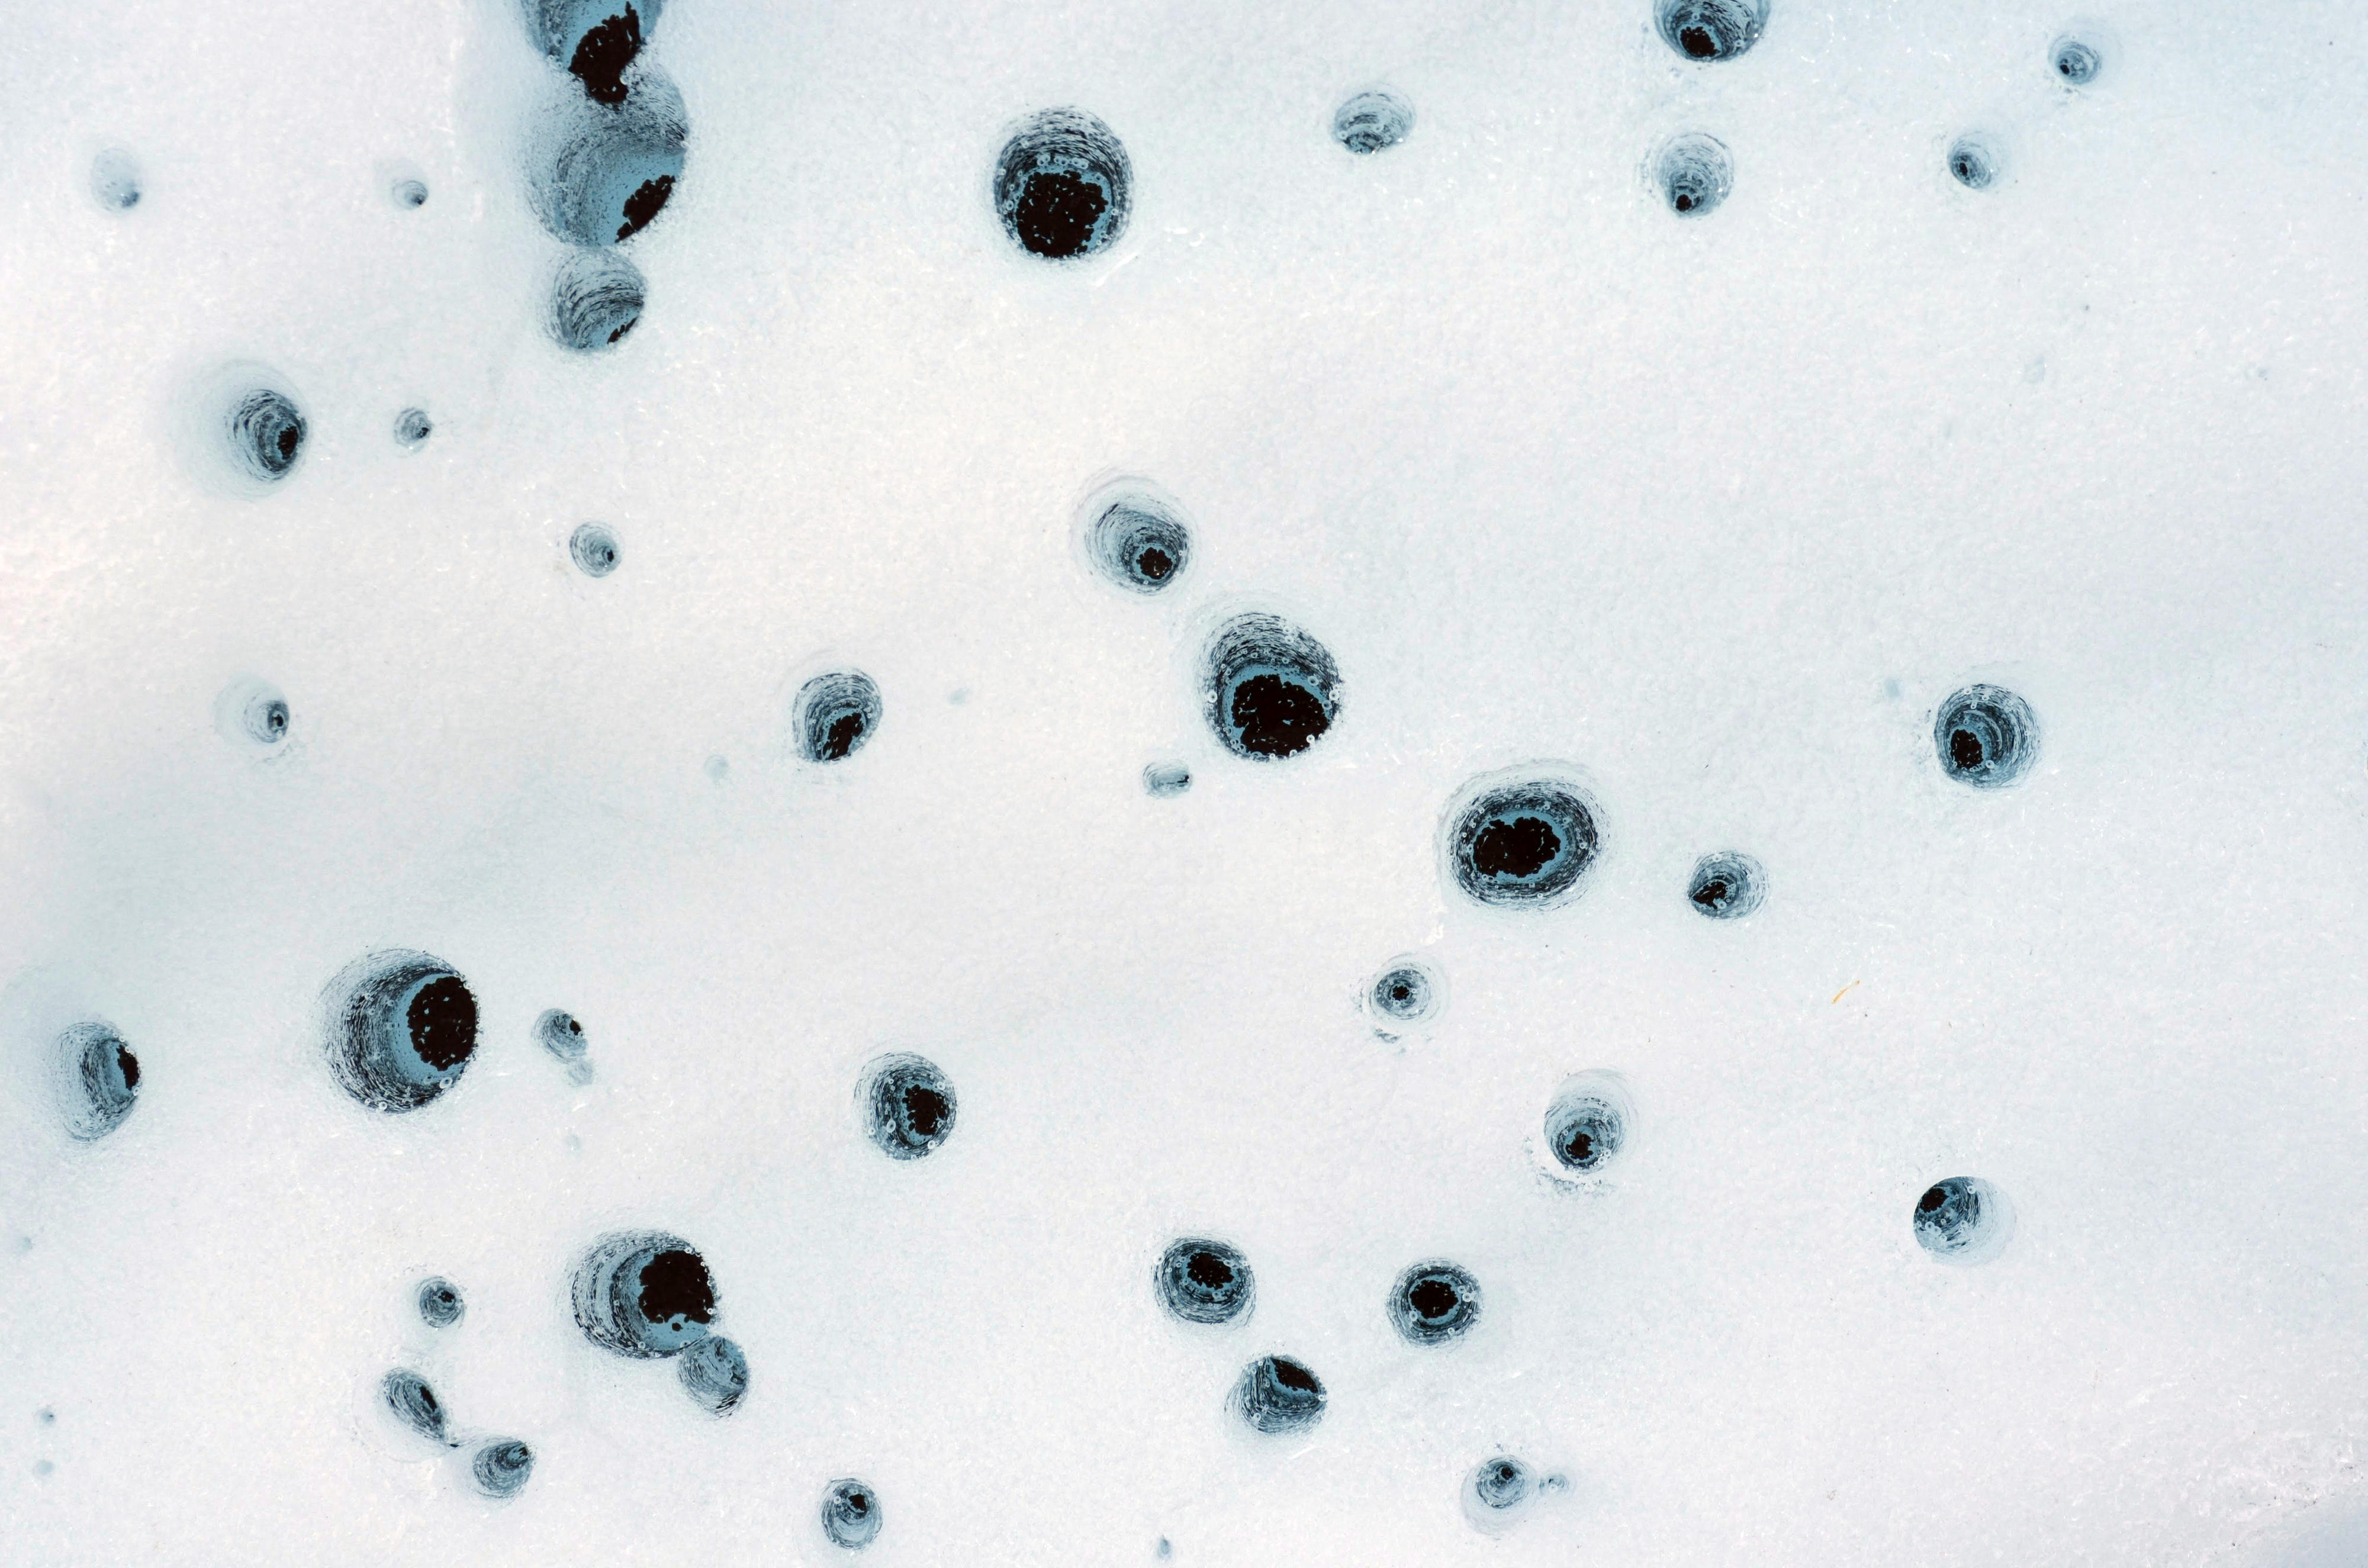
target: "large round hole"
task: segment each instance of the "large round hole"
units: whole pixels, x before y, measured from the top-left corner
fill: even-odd
[[[2028,703],[2019,695],[1997,685],[1976,684],[1953,692],[1941,706],[1934,719],[1933,740],[1944,775],[1973,789],[1992,790],[2011,786],[2025,777],[2036,759],[2039,742],[2037,720]]]
[[[370,954],[341,972],[325,995],[324,1051],[336,1077],[359,1104],[387,1113],[407,1112],[432,1102],[461,1077],[476,1049],[478,1015],[475,998],[461,977],[444,962],[420,951],[391,950]]]
[[[1286,1356],[1269,1355],[1249,1363],[1235,1385],[1231,1400],[1236,1413],[1252,1429],[1269,1436],[1308,1432],[1322,1420],[1328,1398],[1320,1379],[1301,1361]]]
[[[1766,873],[1758,859],[1737,851],[1722,851],[1704,856],[1697,861],[1688,883],[1687,898],[1695,909],[1705,917],[1725,920],[1739,919],[1755,912],[1765,899]]]
[[[1205,717],[1220,742],[1235,756],[1255,761],[1275,761],[1300,754],[1326,733],[1341,712],[1342,681],[1336,662],[1325,646],[1304,631],[1269,613],[1245,613],[1223,622],[1211,636],[1203,651],[1201,691]]]
[[[678,92],[661,73],[638,72],[631,100],[613,109],[576,98],[558,110],[534,141],[528,185],[539,218],[554,236],[581,247],[618,244],[643,231],[666,207],[684,173],[689,120]]]
[[[1442,848],[1448,882],[1468,899],[1482,905],[1514,910],[1547,910],[1567,903],[1582,892],[1601,849],[1601,812],[1589,792],[1566,772],[1547,767],[1505,770],[1471,781],[1451,804],[1443,824]]]
[[[572,1300],[577,1324],[593,1343],[623,1357],[646,1359],[676,1356],[707,1336],[719,1313],[715,1287],[702,1257],[686,1240],[663,1232],[626,1232],[606,1235],[580,1258],[572,1277]]]
[[[1155,1289],[1165,1311],[1181,1322],[1212,1325],[1226,1324],[1247,1316],[1255,1305],[1255,1277],[1242,1251],[1224,1242],[1203,1237],[1188,1237],[1176,1240],[1164,1250],[1154,1271]]]
[[[1045,110],[1029,119],[1008,138],[996,162],[991,188],[995,209],[1008,236],[1026,252],[1053,261],[1091,256],[1113,244],[1125,231],[1132,204],[1132,170],[1122,144],[1105,123],[1083,110],[1064,108]]]
[[[951,1135],[956,1124],[958,1103],[952,1085],[936,1064],[916,1054],[900,1053],[879,1058],[869,1065],[859,1088],[859,1103],[868,1138],[887,1155],[900,1161],[916,1160],[935,1153]]]
[[[1438,1346],[1463,1337],[1477,1323],[1483,1303],[1480,1290],[1470,1271],[1445,1260],[1434,1260],[1411,1266],[1399,1278],[1387,1302],[1391,1324],[1408,1344],[1425,1346]]]

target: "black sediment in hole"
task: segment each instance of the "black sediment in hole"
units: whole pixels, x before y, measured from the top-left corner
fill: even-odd
[[[2039,737],[2036,719],[2028,703],[2015,692],[1993,685],[1976,684],[1959,689],[1943,701],[1935,716],[1933,733],[1936,751],[1944,774],[1967,787],[1987,790],[2009,787],[2024,778],[2036,759]]]
[[[1125,232],[1132,203],[1132,171],[1124,148],[1111,130],[1096,117],[1076,108],[1054,108],[1032,116],[1011,135],[996,158],[990,191],[999,219],[1010,238],[1028,253],[1056,261],[1088,256],[1107,248]]]
[[[1154,1272],[1155,1290],[1165,1311],[1180,1321],[1199,1324],[1222,1324],[1246,1316],[1254,1307],[1256,1288],[1253,1271],[1240,1250],[1224,1242],[1203,1237],[1188,1237],[1176,1240],[1164,1250]]]

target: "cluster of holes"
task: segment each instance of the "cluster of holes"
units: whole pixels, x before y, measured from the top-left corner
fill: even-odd
[[[677,1381],[692,1403],[712,1416],[727,1416],[737,1407],[748,1386],[750,1369],[739,1345],[713,1331],[721,1314],[714,1282],[704,1259],[688,1241],[664,1232],[625,1232],[603,1236],[578,1260],[571,1282],[572,1305],[578,1326],[593,1344],[621,1357],[638,1359],[675,1359]]]
[[[1010,135],[996,161],[990,190],[996,211],[1010,239],[1028,253],[1053,261],[1093,256],[1115,243],[1124,233],[1132,205],[1132,169],[1122,143],[1105,123],[1083,110],[1064,108],[1044,110],[1026,120]]]
[[[1385,89],[1371,89],[1351,96],[1339,106],[1333,116],[1331,130],[1334,141],[1352,153],[1369,155],[1399,144],[1411,134],[1415,119],[1414,108],[1403,97]]]
[[[882,699],[877,684],[865,673],[851,670],[825,673],[805,681],[792,700],[791,719],[793,744],[801,759],[816,764],[843,762],[867,744],[879,727],[883,715]]]
[[[936,1152],[952,1133],[959,1105],[951,1083],[934,1062],[914,1053],[896,1053],[875,1060],[865,1072],[859,1089],[859,1108],[867,1136],[883,1153],[899,1161],[920,1159]]]
[[[472,1440],[454,1434],[446,1406],[427,1380],[416,1370],[401,1367],[386,1372],[378,1384],[378,1405],[403,1429],[444,1449],[456,1450],[470,1447]],[[476,1439],[466,1466],[471,1480],[482,1495],[497,1500],[513,1498],[526,1487],[533,1468],[535,1455],[529,1445],[512,1437]],[[430,1327],[441,1330],[457,1325],[465,1311],[459,1290],[439,1277],[421,1282],[414,1300],[420,1316]]]
[[[1303,752],[1326,733],[1339,715],[1343,687],[1337,664],[1324,645],[1304,630],[1268,613],[1255,612],[1235,616],[1216,628],[1203,651],[1202,699],[1205,717],[1219,741],[1232,755],[1254,761],[1280,760]]]

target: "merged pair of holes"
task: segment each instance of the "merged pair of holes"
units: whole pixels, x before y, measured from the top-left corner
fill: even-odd
[[[1079,512],[1079,540],[1087,561],[1099,576],[1130,594],[1151,595],[1166,592],[1182,579],[1193,555],[1191,530],[1178,505],[1153,488],[1133,481],[1121,481],[1099,490]]]
[[[2036,717],[2027,701],[2011,690],[1993,685],[1976,683],[1952,693],[1937,710],[1932,732],[1936,752],[1945,777],[1978,790],[2002,789],[2021,781],[2038,758],[2040,733]]]
[[[1340,673],[1329,651],[1311,634],[1279,617],[1261,611],[1234,615],[1216,628],[1203,650],[1201,689],[1204,715],[1217,739],[1233,755],[1253,761],[1274,761],[1300,754],[1326,734],[1339,717],[1344,694]]]
[[[862,671],[847,670],[818,675],[804,682],[792,700],[791,720],[793,744],[801,759],[810,763],[843,762],[863,747],[877,731],[883,715],[882,699],[877,684]]]
[[[860,1479],[845,1478],[831,1482],[825,1490],[820,1508],[820,1522],[825,1538],[832,1545],[850,1551],[867,1549],[879,1536],[885,1519],[876,1491]]]
[[[1582,892],[1601,849],[1600,808],[1575,774],[1547,764],[1487,774],[1468,783],[1451,804],[1442,823],[1441,853],[1447,882],[1476,904],[1507,910],[1544,911],[1565,904]]]
[[[1686,60],[1705,63],[1732,60],[1745,53],[1759,40],[1769,17],[1768,0],[1658,0],[1656,9],[1656,28],[1668,47]]]
[[[1121,141],[1102,120],[1080,109],[1062,107],[1040,112],[1020,124],[1008,139],[996,162],[989,193],[1005,232],[1023,251],[1053,261],[1087,257],[1110,247],[1125,233],[1133,201],[1131,165]]]
[[[405,1368],[388,1372],[380,1384],[380,1398],[385,1409],[402,1426],[442,1448],[459,1448],[464,1444],[451,1433],[449,1416],[438,1396],[422,1375]],[[529,1481],[535,1459],[531,1446],[517,1438],[497,1437],[477,1441],[470,1461],[470,1478],[482,1494],[499,1500],[518,1494]]]
[[[1332,136],[1337,142],[1352,153],[1368,156],[1401,143],[1410,135],[1415,124],[1415,109],[1407,100],[1388,89],[1371,89],[1351,96],[1338,108],[1332,120]]]
[[[603,352],[621,341],[637,324],[646,302],[646,280],[632,260],[609,249],[579,248],[570,251],[552,278],[545,325],[553,341],[571,352],[588,354]]]
[[[694,1403],[716,1417],[731,1415],[747,1390],[750,1370],[741,1346],[712,1330],[721,1315],[714,1283],[702,1256],[687,1241],[664,1232],[626,1232],[604,1236],[580,1258],[572,1277],[572,1300],[576,1323],[592,1344],[631,1359],[674,1359],[678,1382]]]
[[[1934,1184],[1918,1198],[1912,1215],[1912,1231],[1919,1245],[1938,1261],[1964,1267],[1984,1263],[1997,1256],[2010,1237],[2013,1226],[2012,1210],[2002,1193],[1987,1181],[1975,1177],[1949,1177]]]
[[[270,751],[285,742],[292,721],[290,707],[278,687],[257,677],[242,677],[230,683],[216,699],[214,713],[216,732],[237,747],[256,751]]]
[[[105,1022],[87,1021],[67,1028],[53,1046],[64,1087],[67,1129],[77,1141],[92,1142],[115,1131],[136,1106],[142,1076],[140,1062],[117,1031]]]
[[[1734,176],[1733,156],[1725,143],[1706,133],[1690,132],[1671,137],[1657,146],[1647,163],[1648,180],[1672,212],[1682,218],[1696,219],[1707,216],[1723,203],[1732,188]]]
[[[461,1078],[472,1057],[477,1044],[478,1008],[475,998],[460,973],[429,954],[407,950],[386,950],[369,955],[342,971],[324,996],[324,1047],[333,1073],[349,1095],[368,1108],[391,1113],[408,1112],[432,1102]]]
[[[1544,1111],[1541,1130],[1540,1167],[1547,1176],[1564,1184],[1583,1184],[1601,1177],[1631,1144],[1635,1119],[1634,1104],[1623,1080],[1617,1074],[1597,1071],[1574,1074],[1560,1085]]]
[[[631,96],[613,106],[576,98],[562,106],[536,139],[528,184],[537,215],[553,236],[577,246],[600,247],[620,244],[644,230],[665,210],[686,168],[689,120],[679,93],[661,72],[636,72]]]
[[[1419,958],[1407,955],[1394,960],[1370,980],[1364,991],[1364,1005],[1377,1032],[1387,1040],[1395,1040],[1404,1032],[1423,1028],[1436,1019],[1447,1002],[1444,977],[1436,968]]]
[[[869,1065],[858,1086],[859,1113],[867,1136],[883,1153],[897,1161],[917,1160],[935,1153],[951,1136],[956,1125],[958,1101],[952,1084],[935,1063],[918,1054],[899,1053],[880,1057]]]

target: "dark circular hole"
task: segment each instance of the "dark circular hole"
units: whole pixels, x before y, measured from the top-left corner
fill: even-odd
[[[1732,60],[1748,51],[1758,40],[1768,20],[1768,0],[1660,0],[1656,7],[1656,28],[1667,45],[1687,60],[1706,62]]]
[[[390,1112],[415,1110],[439,1096],[461,1076],[474,1055],[478,1020],[477,1004],[462,977],[427,954],[396,950],[370,955],[347,968],[331,985],[326,1001],[328,1022],[324,1043],[331,1066],[348,1093],[370,1108]]]
[[[825,1536],[833,1545],[848,1551],[859,1551],[867,1547],[879,1536],[884,1518],[875,1493],[864,1483],[851,1478],[834,1481],[825,1488],[819,1515]]]
[[[450,1327],[460,1322],[465,1313],[465,1301],[457,1287],[443,1278],[434,1278],[422,1282],[416,1292],[416,1302],[420,1316],[428,1326],[440,1329]]]
[[[1975,789],[2001,789],[2021,780],[2034,762],[2039,744],[2036,719],[2025,699],[2004,687],[1976,684],[1958,690],[1943,701],[1935,716],[1933,735],[1943,772],[1956,781]]]
[[[232,455],[238,467],[251,479],[270,484],[283,480],[294,468],[307,432],[306,422],[292,400],[286,393],[268,388],[256,388],[241,395],[229,414],[227,422]]]
[[[1269,614],[1237,615],[1219,627],[1205,650],[1202,688],[1205,713],[1219,740],[1235,756],[1257,761],[1278,760],[1302,753],[1326,734],[1338,718],[1341,704],[1341,680],[1330,653],[1308,633]]]
[[[1201,1324],[1221,1324],[1247,1316],[1255,1301],[1255,1277],[1242,1252],[1228,1244],[1205,1237],[1189,1237],[1176,1240],[1164,1250],[1154,1272],[1155,1290],[1166,1311],[1179,1321]]]
[[[1336,142],[1353,153],[1369,155],[1396,145],[1408,138],[1416,117],[1411,104],[1393,92],[1377,89],[1359,93],[1343,101],[1333,116],[1332,133]]]
[[[1692,131],[1671,138],[1657,148],[1650,163],[1652,179],[1673,212],[1691,219],[1705,216],[1725,201],[1732,187],[1734,175],[1732,154],[1723,142],[1706,134]]]
[[[1091,115],[1072,108],[1042,111],[1024,123],[1005,144],[995,165],[991,194],[1005,230],[1014,242],[1030,254],[1057,261],[1088,256],[1107,248],[1124,233],[1131,208],[1132,169],[1121,143],[1106,124]]]
[[[677,1356],[706,1338],[721,1315],[714,1280],[698,1250],[680,1237],[659,1232],[626,1232],[604,1236],[580,1259],[572,1276],[571,1291],[577,1324],[593,1343],[623,1357],[646,1359]]]
[[[1969,189],[1979,190],[1988,188],[1997,179],[1999,169],[1999,158],[1996,148],[1987,138],[1969,134],[1953,141],[1948,153],[1947,165],[1952,176],[1962,186]]]
[[[446,1440],[448,1417],[433,1390],[420,1375],[405,1369],[389,1371],[381,1383],[381,1397],[386,1406],[404,1426],[420,1436],[440,1443]]]
[[[2057,40],[2051,49],[2051,64],[2057,76],[2066,85],[2077,87],[2089,85],[2097,79],[2104,66],[2104,51],[2099,44],[2078,38],[2068,37]]]
[[[1918,1244],[1936,1258],[1950,1263],[1979,1263],[1997,1254],[2006,1239],[2010,1221],[2006,1204],[1995,1187],[1978,1177],[1949,1177],[1936,1183],[1920,1196],[1912,1213],[1912,1228]]]
[[[535,1036],[549,1053],[563,1062],[573,1063],[582,1061],[586,1054],[587,1046],[580,1022],[561,1009],[550,1009],[539,1017],[535,1028]]]
[[[585,575],[598,579],[611,574],[620,562],[621,553],[620,542],[615,533],[604,524],[589,521],[577,527],[571,534],[568,545],[571,560]]]
[[[392,186],[390,193],[397,207],[407,210],[415,210],[424,206],[430,194],[425,181],[413,177],[397,179]]]
[[[1503,777],[1468,786],[1451,813],[1445,840],[1451,880],[1469,898],[1483,904],[1511,908],[1549,908],[1576,896],[1600,852],[1598,810],[1578,786],[1548,777]]]
[[[406,408],[397,417],[394,427],[394,436],[399,445],[408,448],[416,448],[424,443],[431,433],[433,426],[428,415],[419,408]]]
[[[1714,919],[1737,919],[1755,912],[1765,899],[1765,872],[1754,858],[1733,851],[1721,851],[1702,857],[1695,865],[1688,887],[1688,898],[1700,914]]]
[[[1419,1025],[1430,1019],[1439,1011],[1441,991],[1440,980],[1426,963],[1411,959],[1402,959],[1393,961],[1371,981],[1367,993],[1367,1006],[1376,1024],[1386,1035],[1392,1028]]]
[[[901,1054],[879,1059],[867,1073],[862,1097],[868,1134],[876,1146],[894,1159],[910,1160],[927,1156],[941,1146],[956,1126],[959,1104],[951,1084],[934,1063],[917,1055]]]
[[[687,1322],[703,1324],[712,1322],[715,1301],[712,1281],[700,1254],[679,1246],[657,1253],[639,1268],[635,1303],[643,1317],[650,1323],[673,1324]]]
[[[1614,1160],[1627,1144],[1630,1114],[1624,1091],[1606,1074],[1580,1074],[1564,1085],[1546,1108],[1543,1129],[1545,1146],[1554,1162],[1548,1174],[1565,1178],[1590,1177]]]
[[[1482,1305],[1478,1286],[1468,1271],[1450,1262],[1437,1260],[1411,1267],[1402,1274],[1390,1298],[1389,1315],[1399,1335],[1410,1344],[1428,1346],[1445,1344],[1466,1334],[1477,1321]]]
[[[1297,1434],[1312,1429],[1323,1417],[1327,1396],[1319,1379],[1303,1363],[1284,1356],[1267,1356],[1249,1363],[1236,1383],[1232,1399],[1236,1412],[1252,1429],[1269,1435]]]
[[[1472,1474],[1469,1488],[1471,1497],[1480,1507],[1492,1513],[1500,1513],[1518,1506],[1531,1496],[1535,1483],[1528,1467],[1517,1460],[1502,1458],[1482,1463]]]

